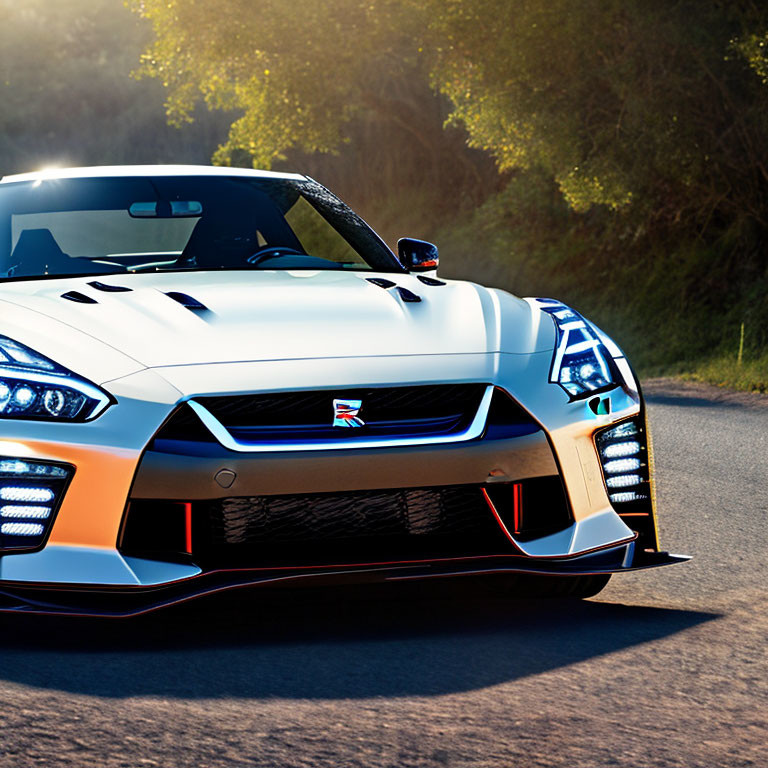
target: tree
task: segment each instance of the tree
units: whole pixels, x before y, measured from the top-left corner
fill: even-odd
[[[362,113],[410,132],[427,149],[438,144],[421,107],[429,101],[428,82],[453,104],[452,124],[465,126],[472,146],[492,153],[501,171],[538,168],[553,178],[570,206],[580,212],[599,204],[615,210],[633,208],[641,219],[677,221],[692,216],[702,228],[721,214],[733,216],[746,212],[764,226],[768,144],[763,126],[768,110],[768,93],[745,64],[745,56],[758,74],[766,67],[761,38],[754,31],[768,29],[768,12],[752,2],[603,0],[421,0],[132,0],[132,7],[152,22],[157,40],[145,56],[142,72],[160,79],[169,91],[168,111],[174,121],[185,121],[200,98],[214,108],[240,111],[216,160],[227,164],[244,155],[265,168],[294,148],[307,153],[336,151],[348,139],[351,122]]]
[[[727,56],[734,40],[748,28],[768,26],[768,13],[749,3],[627,0],[547,0],[433,0],[430,9],[432,47],[436,54],[433,70],[436,84],[455,104],[454,118],[466,124],[473,144],[494,153],[501,169],[542,167],[556,182],[570,205],[579,212],[599,203],[617,210],[631,205],[643,215],[671,220],[694,217],[703,228],[717,212],[735,216],[745,211],[765,226],[768,139],[764,127],[768,111],[768,95],[738,56]],[[763,41],[752,37],[740,50],[753,55],[751,63],[759,73],[766,62],[755,55]],[[486,34],[493,21],[494,35]]]
[[[318,174],[358,206],[371,210],[384,199],[390,202],[416,194],[429,199],[431,207],[451,211],[467,199],[477,202],[493,188],[494,174],[486,158],[467,149],[464,129],[443,130],[449,107],[430,84],[427,58],[419,48],[419,36],[413,32],[426,29],[427,18],[416,8],[395,0],[133,0],[129,6],[152,23],[156,38],[143,57],[137,74],[159,79],[168,90],[167,109],[170,120],[178,125],[190,120],[193,111],[201,100],[214,110],[230,110],[238,115],[230,127],[229,137],[213,157],[216,163],[270,168],[276,163],[299,165],[306,171]],[[334,154],[334,163],[323,162],[322,155]]]
[[[152,22],[157,39],[143,58],[141,73],[160,79],[168,90],[167,110],[172,122],[186,122],[200,98],[213,108],[237,110],[242,114],[232,125],[228,142],[218,151],[217,161],[229,164],[237,154],[250,156],[256,166],[268,167],[293,147],[306,152],[326,152],[338,149],[344,138],[343,127],[364,109],[373,110],[382,121],[402,122],[402,113],[412,111],[411,95],[398,86],[405,77],[418,78],[419,64],[412,41],[404,34],[391,34],[403,9],[396,0],[293,0],[215,0],[209,3],[192,0],[132,0],[131,7]]]
[[[44,0],[27,0],[23,3],[0,0],[0,175],[34,169],[50,164],[104,164],[193,161],[206,162],[225,133],[231,117],[225,114],[198,114],[197,124],[182,131],[167,126],[163,108],[164,93],[160,83],[136,83],[130,76],[143,47],[149,43],[151,28],[125,8],[121,0],[63,0],[54,4]]]

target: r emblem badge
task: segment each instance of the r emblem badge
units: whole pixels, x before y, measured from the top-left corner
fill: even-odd
[[[333,403],[334,417],[332,427],[360,427],[365,426],[364,421],[358,415],[362,407],[362,400],[348,400],[334,399]]]

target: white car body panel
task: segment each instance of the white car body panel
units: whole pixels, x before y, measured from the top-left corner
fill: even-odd
[[[532,308],[526,302],[472,284],[451,281],[439,291],[429,290],[413,276],[403,276],[398,283],[423,298],[420,303],[406,303],[395,293],[366,282],[376,273],[325,271],[257,271],[191,272],[106,276],[101,281],[108,285],[130,285],[132,292],[107,293],[90,288],[88,277],[12,283],[2,286],[1,299],[54,320],[72,329],[86,329],[88,335],[146,367],[296,359],[447,354],[472,354],[502,351],[519,354],[552,349],[555,331],[551,321],[534,325]],[[53,335],[46,344],[37,333],[34,348],[69,367],[80,365],[83,343],[64,345]],[[108,358],[101,373],[97,368],[103,353],[94,345],[90,378],[98,383],[116,378],[117,361]],[[187,293],[211,311],[196,314],[164,294],[168,292]],[[98,301],[95,305],[62,300],[62,294],[74,290]],[[31,346],[23,337],[16,339]]]

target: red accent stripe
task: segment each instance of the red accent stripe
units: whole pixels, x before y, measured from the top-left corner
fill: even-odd
[[[188,502],[183,503],[185,518],[185,553],[192,555],[192,504]]]
[[[486,489],[482,487],[481,491],[485,499],[490,510],[504,534],[517,551],[525,555],[525,554],[520,548],[509,531],[498,513]]]
[[[514,533],[519,535],[521,527],[520,525],[521,513],[521,493],[522,489],[520,483],[513,483],[513,513]]]

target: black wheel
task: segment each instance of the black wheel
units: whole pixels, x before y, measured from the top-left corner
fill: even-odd
[[[512,576],[501,576],[489,578],[488,583],[493,592],[504,597],[525,599],[530,598],[549,598],[584,599],[595,596],[608,584],[611,574],[605,574],[574,576],[560,576],[529,574],[517,574]]]

